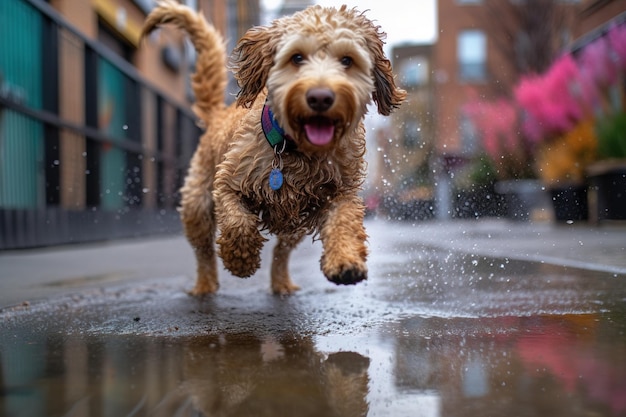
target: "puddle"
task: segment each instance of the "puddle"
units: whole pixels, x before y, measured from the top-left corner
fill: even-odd
[[[47,332],[38,319],[30,327],[4,332],[1,345],[2,385],[0,408],[6,416],[271,416],[282,415],[317,416],[411,416],[489,415],[576,416],[590,415],[617,416],[626,414],[626,341],[623,315],[593,314],[526,317],[470,318],[409,318],[354,335],[326,335],[231,333],[179,336],[92,334]]]
[[[4,390],[1,403],[8,416],[66,415],[87,416],[92,415],[115,416],[145,415],[156,416],[243,415],[300,415],[304,416],[365,415],[367,408],[368,369],[369,359],[352,351],[324,354],[316,349],[312,339],[292,336],[259,338],[248,333],[194,337],[172,338],[125,336],[95,337],[66,337],[59,335],[31,336],[26,345],[3,348],[3,367],[6,381],[12,381]]]
[[[290,298],[270,296],[265,279],[239,280],[222,275],[222,288],[218,295],[197,299],[184,293],[193,283],[185,276],[92,289],[61,297],[0,310],[0,415],[12,416],[404,416],[626,416],[626,288],[623,275],[503,258],[494,258],[412,245],[399,240],[372,254],[369,281],[359,286],[334,287],[319,277],[319,250],[305,247],[294,254],[291,273],[304,290]]]

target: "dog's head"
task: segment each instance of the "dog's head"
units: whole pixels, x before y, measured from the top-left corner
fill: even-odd
[[[381,115],[388,115],[405,100],[406,92],[396,87],[390,63],[384,54],[383,47],[385,34],[362,13],[344,6],[338,9],[313,6],[301,12],[274,21],[270,26],[251,28],[235,47],[231,63],[241,90],[237,99],[237,104],[248,108],[266,87],[269,101],[278,121],[298,145],[314,149],[324,149],[333,146],[348,130],[356,128],[364,115],[368,104],[373,99]]]

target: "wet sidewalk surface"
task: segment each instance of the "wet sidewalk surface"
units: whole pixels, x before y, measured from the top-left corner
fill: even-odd
[[[59,415],[64,416],[289,416],[626,416],[626,229],[620,226],[555,225],[496,221],[433,223],[389,223],[369,219],[370,271],[368,282],[343,288],[326,281],[319,270],[320,244],[305,240],[291,258],[291,275],[303,289],[292,297],[276,297],[269,293],[269,245],[260,272],[245,281],[220,272],[221,290],[215,295],[198,299],[185,294],[193,285],[194,262],[190,249],[182,237],[118,242],[0,254],[0,415],[15,416]]]

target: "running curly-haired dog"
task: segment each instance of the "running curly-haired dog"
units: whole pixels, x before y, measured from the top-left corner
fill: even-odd
[[[405,100],[406,92],[396,87],[390,63],[383,51],[384,33],[362,13],[344,6],[338,9],[313,6],[295,14],[249,30],[234,48],[230,64],[240,88],[235,104],[227,106],[224,101],[227,73],[225,46],[222,37],[201,15],[171,0],[161,1],[148,16],[143,29],[144,35],[161,25],[171,23],[188,33],[198,55],[192,82],[196,98],[194,111],[207,128],[194,155],[181,193],[182,201],[180,212],[186,235],[195,252],[197,263],[197,281],[192,292],[199,295],[216,292],[218,286],[215,241],[224,266],[237,277],[250,277],[260,266],[260,252],[266,239],[260,232],[266,231],[277,236],[271,268],[271,288],[275,294],[289,294],[298,289],[287,271],[290,253],[306,234],[315,234],[322,242],[321,270],[328,280],[338,284],[354,284],[367,278],[367,236],[363,225],[364,206],[359,194],[365,175],[365,133],[363,118],[372,99],[381,115],[388,115]]]

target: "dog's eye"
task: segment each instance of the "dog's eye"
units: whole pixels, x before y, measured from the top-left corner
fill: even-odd
[[[304,56],[301,54],[295,54],[291,57],[291,61],[294,65],[298,66],[301,65],[304,61]]]
[[[341,66],[342,64],[345,68],[349,68],[352,66],[353,60],[352,58],[348,56],[345,56],[340,59]]]

